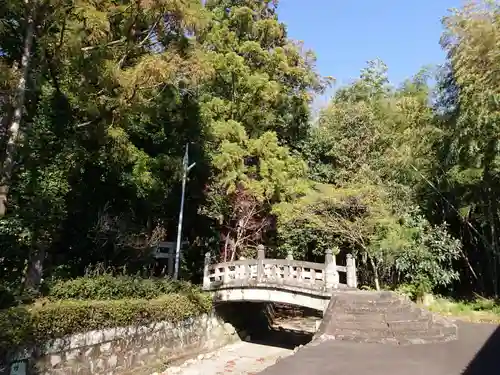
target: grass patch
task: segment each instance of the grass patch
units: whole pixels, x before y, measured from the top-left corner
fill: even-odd
[[[500,324],[500,304],[496,301],[488,299],[480,298],[473,301],[455,301],[443,298],[436,298],[432,304],[428,308],[432,311],[442,315],[466,321],[480,323],[491,323]]]

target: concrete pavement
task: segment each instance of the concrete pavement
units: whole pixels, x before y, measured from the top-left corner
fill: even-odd
[[[331,340],[320,343],[311,344],[263,371],[260,375],[392,375],[500,375],[500,329],[498,325],[458,323],[459,329],[459,340],[442,343],[400,346],[381,344],[373,344]]]
[[[199,356],[199,358],[191,360],[178,367],[171,367],[160,375],[255,375],[271,365],[275,364],[277,360],[288,356],[292,354],[292,350],[278,347],[268,346],[246,342],[237,342],[239,343],[227,346],[215,352]]]

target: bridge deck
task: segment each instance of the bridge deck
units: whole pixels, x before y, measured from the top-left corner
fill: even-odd
[[[277,289],[293,293],[297,293],[308,294],[327,297],[329,299],[332,293],[332,289],[327,289],[323,284],[314,284],[310,285],[297,281],[290,280],[286,281],[280,280],[267,280],[263,282],[259,282],[255,279],[251,280],[231,280],[225,283],[221,282],[215,282],[211,283],[210,287],[205,289],[207,291],[213,291],[229,289]],[[346,284],[339,283],[338,289],[345,290],[349,289]]]

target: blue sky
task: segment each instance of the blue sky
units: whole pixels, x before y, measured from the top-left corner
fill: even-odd
[[[418,71],[420,67],[430,64],[441,64],[445,58],[438,42],[442,31],[441,18],[446,15],[449,8],[459,7],[464,3],[460,0],[286,0],[280,0],[278,13],[281,21],[287,24],[289,37],[303,41],[306,47],[314,50],[317,54],[319,71],[323,75],[331,75],[337,79],[337,84],[345,84],[355,79],[368,60],[380,58],[389,66],[389,77],[392,83],[397,84]]]

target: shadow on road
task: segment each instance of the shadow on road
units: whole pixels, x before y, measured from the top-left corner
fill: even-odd
[[[286,330],[268,329],[267,331],[259,332],[254,332],[254,335],[250,334],[250,338],[249,342],[262,345],[277,347],[293,350],[296,346],[305,345],[311,341],[313,335],[309,333],[302,332],[290,330]]]
[[[472,360],[467,366],[461,375],[489,375],[500,374],[500,325],[494,331],[476,354]]]

